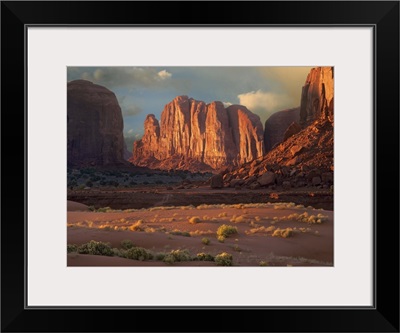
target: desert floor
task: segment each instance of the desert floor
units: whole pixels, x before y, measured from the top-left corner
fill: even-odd
[[[214,256],[224,252],[231,254],[233,258],[233,266],[333,266],[333,211],[312,208],[300,205],[281,203],[216,204],[195,206],[156,207],[141,209],[90,211],[86,205],[68,201],[67,228],[67,244],[81,245],[92,240],[110,243],[112,248],[121,249],[121,241],[130,240],[135,246],[144,248],[155,254],[160,253],[167,254],[174,250],[187,250],[193,258],[199,253],[210,254]],[[189,261],[166,263],[155,256],[150,260],[135,260],[114,256],[104,256],[81,254],[74,251],[68,254],[67,266],[216,266],[216,261]],[[230,234],[221,243],[217,238],[217,229],[224,224],[237,228],[237,234]],[[287,230],[288,238],[277,235],[283,230]],[[203,238],[210,240],[208,245],[203,244]],[[189,223],[194,217],[197,223]]]

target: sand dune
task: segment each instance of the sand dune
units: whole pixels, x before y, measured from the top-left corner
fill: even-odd
[[[333,265],[333,212],[292,206],[287,207],[270,205],[206,205],[195,207],[156,208],[131,211],[89,212],[68,211],[68,244],[81,245],[92,240],[108,242],[115,248],[121,247],[121,241],[129,239],[137,246],[145,248],[155,253],[167,253],[172,250],[181,249],[187,250],[193,255],[202,252],[214,255],[223,252],[232,253],[234,266],[259,266],[262,262],[270,266],[284,266],[288,265],[305,266],[313,265],[320,266]],[[139,261],[115,257],[106,257],[70,254],[68,258],[68,266],[151,266],[166,265],[161,261]],[[304,214],[325,216],[326,222],[311,224],[288,218],[291,214]],[[222,244],[217,239],[216,230],[224,224],[236,227],[239,232],[226,238]],[[277,228],[281,229],[292,228],[292,237],[286,238],[271,236]],[[194,262],[174,263],[174,265],[215,265],[214,262]],[[199,217],[200,222],[192,224],[188,221],[193,217]],[[206,245],[201,242],[204,237],[210,239],[210,244]],[[136,231],[129,230],[134,225],[138,225]]]

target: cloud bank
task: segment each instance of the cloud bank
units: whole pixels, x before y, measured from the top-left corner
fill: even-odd
[[[257,90],[240,94],[236,97],[239,99],[239,104],[246,106],[249,110],[259,115],[263,124],[267,120],[270,115],[277,111],[287,108],[293,107],[292,103],[286,94],[271,92],[265,92],[261,90]]]

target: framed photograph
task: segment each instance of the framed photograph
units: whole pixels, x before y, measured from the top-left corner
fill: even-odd
[[[399,2],[278,1],[274,2],[6,2],[1,2],[2,54],[2,154],[1,331],[8,332],[240,331],[303,332],[399,332]]]

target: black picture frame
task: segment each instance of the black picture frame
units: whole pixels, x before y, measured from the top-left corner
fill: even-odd
[[[133,331],[144,332],[186,332],[190,331],[247,332],[265,331],[272,332],[399,332],[399,1],[304,1],[210,2],[128,2],[62,1],[36,2],[2,1],[1,6],[1,171],[2,196],[1,205],[1,332],[117,332]],[[375,36],[374,101],[375,105],[374,148],[374,273],[374,306],[365,308],[351,307],[329,307],[325,308],[299,307],[234,307],[222,308],[216,307],[80,308],[30,308],[26,307],[25,252],[27,239],[25,234],[27,201],[26,190],[27,165],[26,144],[26,76],[25,32],[29,25],[86,25],[133,25],[201,26],[205,25],[224,26],[282,25],[303,26],[334,25],[355,26],[370,26],[374,28]],[[182,15],[182,6],[186,6],[191,15]]]

